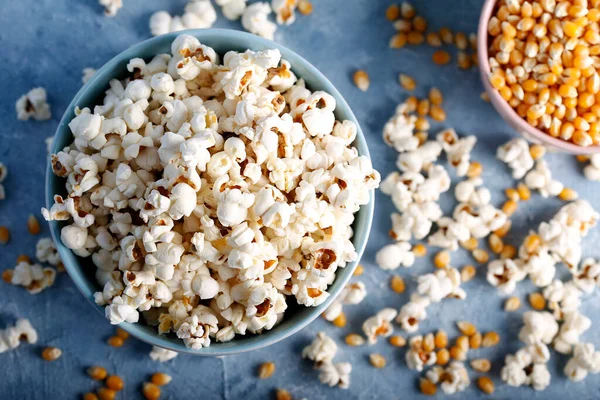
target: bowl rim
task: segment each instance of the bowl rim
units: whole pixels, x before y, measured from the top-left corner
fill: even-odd
[[[486,0],[482,8],[478,25],[477,40],[477,55],[481,79],[493,105],[502,117],[510,121],[506,121],[515,125],[517,132],[522,135],[522,132],[543,143],[565,152],[573,154],[588,155],[600,152],[600,145],[596,145],[584,147],[575,144],[558,138],[553,137],[532,126],[517,113],[500,95],[496,89],[492,87],[489,81],[488,76],[490,72],[490,66],[488,58],[488,24],[496,4],[498,0]]]
[[[157,45],[171,42],[180,34],[189,34],[208,44],[213,40],[224,40],[235,43],[236,40],[250,42],[253,49],[279,49],[283,58],[289,61],[293,71],[295,66],[308,71],[308,76],[318,83],[318,90],[324,90],[336,99],[336,112],[344,113],[344,118],[355,123],[357,127],[357,134],[354,144],[360,154],[371,159],[364,134],[351,108],[337,89],[318,69],[305,59],[287,47],[261,37],[237,30],[212,28],[184,30],[154,37],[135,44],[124,50],[106,62],[76,94],[66,109],[57,127],[52,144],[52,153],[62,150],[58,139],[60,135],[70,134],[68,124],[74,116],[74,111],[81,98],[90,91],[98,91],[98,96],[106,90],[106,86],[98,87],[97,81],[103,79],[105,74],[120,64]],[[355,247],[357,258],[338,271],[335,279],[328,289],[330,295],[320,306],[304,308],[305,316],[290,326],[277,330],[277,325],[271,330],[261,334],[249,334],[257,338],[249,342],[220,348],[219,342],[213,341],[210,346],[197,350],[187,348],[180,339],[172,340],[154,331],[148,332],[146,324],[124,322],[117,325],[138,339],[151,345],[177,352],[205,356],[224,356],[256,350],[269,346],[287,338],[303,329],[318,317],[335,299],[350,279],[364,252],[370,232],[374,213],[375,199],[374,190],[369,190],[369,203],[360,207],[359,211],[355,213],[355,222],[361,217],[362,229],[354,231],[351,240]],[[104,316],[104,306],[98,306],[93,299],[94,288],[87,284],[80,261],[71,250],[65,247],[60,239],[60,221],[49,221],[51,235],[68,274],[81,294]],[[45,180],[45,189],[46,207],[51,208],[55,194],[53,182],[60,179],[53,174],[51,163],[48,162]]]

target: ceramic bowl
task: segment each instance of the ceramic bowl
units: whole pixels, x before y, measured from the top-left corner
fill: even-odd
[[[230,50],[243,51],[247,49],[258,50],[278,48],[283,57],[290,62],[294,73],[305,80],[309,89],[328,91],[335,99],[338,105],[335,112],[337,120],[351,120],[358,126],[358,133],[355,143],[359,154],[369,156],[367,144],[358,123],[349,106],[329,80],[310,63],[294,52],[274,42],[240,31],[217,29],[191,30],[169,34],[153,38],[132,46],[112,59],[96,72],[92,78],[76,95],[68,107],[59,124],[52,147],[54,153],[73,142],[73,137],[67,124],[73,119],[75,107],[92,107],[101,102],[110,80],[127,76],[126,65],[131,58],[140,57],[147,60],[160,53],[170,53],[170,45],[178,35],[184,33],[197,37],[202,43],[212,47],[221,55]],[[181,340],[173,336],[158,334],[156,327],[147,326],[142,322],[134,324],[122,323],[121,327],[137,338],[150,344],[179,352],[210,356],[221,356],[254,350],[271,345],[299,331],[320,315],[334,300],[351,277],[358,262],[354,262],[338,270],[335,281],[329,288],[330,297],[321,305],[311,308],[296,305],[294,300],[290,300],[282,322],[270,330],[258,335],[252,334],[240,336],[229,342],[221,343],[214,341],[209,347],[198,350],[187,349]],[[51,232],[67,271],[78,288],[95,309],[104,315],[104,308],[94,304],[93,293],[101,289],[94,277],[95,267],[90,259],[79,258],[63,245],[60,239],[60,230],[65,222],[54,221],[49,223]],[[374,204],[374,193],[370,193],[370,204],[363,206],[355,216],[353,242],[360,259],[367,241],[373,216]],[[46,180],[46,206],[52,205],[54,194],[66,195],[65,180],[54,175],[48,166]]]
[[[494,107],[506,122],[520,134],[530,141],[536,143],[541,143],[545,145],[550,149],[575,154],[592,154],[600,152],[600,146],[594,146],[582,147],[559,138],[555,138],[530,125],[527,121],[520,117],[517,113],[500,95],[496,89],[491,86],[488,76],[490,72],[490,68],[488,50],[488,23],[495,9],[496,0],[486,0],[483,6],[479,22],[477,35],[478,61],[481,78],[484,86]]]

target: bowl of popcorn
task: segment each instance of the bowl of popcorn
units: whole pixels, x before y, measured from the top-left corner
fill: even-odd
[[[552,148],[575,154],[591,154],[600,152],[600,76],[597,69],[600,65],[600,0],[579,1],[536,0],[532,1],[514,0],[487,0],[484,4],[478,27],[478,57],[482,79],[492,104],[504,119],[517,131],[531,141],[545,144]]]
[[[43,210],[66,269],[84,296],[111,321],[140,339],[166,349],[203,355],[226,355],[260,348],[274,343],[300,330],[325,310],[348,282],[364,249],[373,217],[374,191],[380,180],[370,161],[366,142],[351,110],[336,89],[315,67],[293,52],[271,41],[239,31],[208,29],[159,36],[129,48],[102,67],[73,99],[57,129],[47,179],[47,208]]]

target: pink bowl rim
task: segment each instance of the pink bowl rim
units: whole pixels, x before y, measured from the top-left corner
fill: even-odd
[[[494,106],[503,117],[508,118],[510,123],[517,127],[517,133],[524,132],[543,143],[562,151],[574,154],[586,155],[600,153],[600,146],[597,145],[593,146],[583,147],[551,136],[532,126],[521,117],[515,111],[500,95],[496,89],[491,86],[488,79],[490,68],[488,57],[488,23],[497,0],[486,0],[482,9],[479,21],[477,36],[477,42],[478,50],[477,54],[481,78],[484,86]]]

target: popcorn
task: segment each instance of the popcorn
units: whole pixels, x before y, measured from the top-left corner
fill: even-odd
[[[534,161],[530,153],[529,146],[526,140],[521,138],[516,138],[511,140],[502,146],[498,147],[497,152],[497,158],[508,165],[512,170],[512,175],[514,179],[522,179],[534,166]]]
[[[419,276],[418,281],[417,291],[420,296],[429,300],[429,302],[436,303],[447,297],[454,297],[463,299],[466,297],[466,293],[460,287],[461,280],[459,272],[453,268],[437,269],[434,273],[426,274]]]
[[[419,146],[419,140],[414,134],[415,123],[417,118],[414,116],[408,116],[407,104],[400,104],[396,109],[395,115],[385,124],[383,131],[383,136],[384,142],[395,149],[399,152],[403,152],[416,150]]]
[[[122,8],[123,4],[122,5],[122,0],[99,0],[99,4],[104,7],[105,7],[105,15],[111,17],[115,16],[117,14],[118,10]]]
[[[216,11],[209,0],[190,0],[184,9],[184,13],[181,17],[177,16],[172,17],[167,11],[156,11],[150,18],[149,25],[152,35],[155,36],[187,29],[199,29],[210,28],[215,22],[217,18]]]
[[[342,291],[339,296],[327,309],[323,314],[324,318],[329,321],[333,321],[342,314],[343,305],[355,305],[361,303],[367,295],[366,286],[361,282],[347,284]]]
[[[594,154],[589,157],[590,163],[582,169],[585,177],[589,180],[594,181],[600,181],[600,155]]]
[[[394,270],[401,266],[410,267],[414,264],[415,256],[411,249],[410,243],[404,242],[398,242],[398,243],[387,245],[378,251],[376,258],[376,262],[382,269],[389,270]]]
[[[416,332],[419,327],[419,323],[427,318],[426,308],[429,306],[430,302],[427,298],[422,297],[417,294],[412,294],[410,301],[403,305],[398,314],[396,322],[400,324],[402,329],[410,333]]]
[[[515,354],[506,356],[505,363],[501,371],[501,379],[510,386],[516,387],[526,385],[531,385],[536,391],[544,390],[550,383],[551,376],[546,365],[547,360],[541,360],[534,357],[535,352],[531,347],[527,347],[520,350]]]
[[[11,272],[10,277],[10,284],[24,287],[31,294],[37,294],[54,284],[56,274],[56,270],[52,268],[44,268],[38,264],[30,264],[25,261],[20,261]]]
[[[319,332],[316,337],[310,345],[305,347],[302,352],[302,357],[307,358],[317,363],[322,364],[331,363],[337,352],[337,346],[334,340],[332,339],[323,332]]]
[[[247,0],[216,0],[217,5],[222,6],[222,12],[225,17],[230,20],[238,20],[242,15],[246,7]]]
[[[105,308],[105,316],[114,324],[139,321],[140,314],[162,334],[173,332],[190,348],[199,349],[210,345],[214,340],[224,342],[249,333],[259,333],[272,328],[283,318],[289,300],[309,307],[324,303],[338,270],[358,258],[351,240],[355,212],[370,200],[370,190],[378,186],[380,178],[368,159],[351,146],[358,129],[351,121],[335,121],[335,100],[325,92],[312,92],[290,72],[290,65],[277,50],[229,52],[222,57],[190,35],[179,35],[171,45],[171,54],[159,54],[151,60],[133,59],[126,66],[132,77],[111,81],[103,103],[93,108],[78,109],[69,125],[75,141],[50,158],[54,173],[64,179],[68,196],[54,196],[55,204],[41,212],[47,220],[66,221],[61,231],[61,242],[79,256],[92,258],[101,290],[94,294],[95,302]],[[362,283],[349,284],[327,314],[339,314],[343,304],[357,304],[367,293]],[[431,171],[419,195],[431,197],[430,191],[447,184],[441,171]],[[39,257],[50,263],[60,262],[49,242],[39,242]],[[208,6],[204,0],[187,4],[186,15]],[[158,13],[152,19],[175,24],[177,19]],[[185,15],[178,24],[190,23]]]
[[[390,322],[396,317],[397,313],[393,308],[384,308],[375,315],[369,318],[363,323],[362,328],[370,344],[377,343],[377,336],[388,337],[393,333],[393,327]]]
[[[578,382],[583,380],[590,373],[596,374],[600,372],[600,352],[595,350],[594,344],[589,343],[579,343],[574,346],[573,355],[564,367],[564,373],[570,380]]]
[[[437,359],[436,353],[434,349],[426,350],[423,347],[423,337],[420,335],[410,337],[409,344],[409,349],[406,353],[405,358],[408,368],[420,372],[425,368],[423,367],[434,365]]]
[[[96,72],[96,69],[87,67],[89,68],[84,68],[82,71],[82,83],[85,84],[91,79]]]
[[[16,105],[17,118],[20,120],[28,120],[32,118],[39,121],[45,120],[49,120],[51,116],[50,106],[47,102],[47,95],[45,89],[41,87],[33,88],[26,94],[22,96],[17,100]]]
[[[343,389],[348,389],[350,384],[350,374],[352,370],[352,365],[347,362],[338,363],[334,364],[329,362],[321,363],[316,367],[319,371],[319,378],[320,382],[332,387],[337,386]]]
[[[175,358],[178,354],[177,352],[155,346],[153,346],[151,351],[149,355],[150,355],[150,358],[154,361],[162,362],[166,362],[171,360]]]
[[[434,384],[439,384],[442,390],[446,394],[452,394],[464,391],[470,384],[470,381],[467,370],[462,362],[452,361],[446,368],[438,366],[435,366],[426,373],[426,377]]]
[[[276,15],[276,20],[278,24],[283,25],[288,25],[292,24],[295,20],[295,10],[297,6],[298,0],[272,0],[271,4],[273,11]]]
[[[241,20],[243,28],[249,32],[273,41],[273,36],[276,29],[276,24],[268,20],[268,16],[271,12],[271,8],[267,2],[258,2],[257,3],[253,3],[245,8],[242,15]]]
[[[527,273],[523,270],[521,262],[519,260],[505,259],[493,260],[488,264],[486,277],[488,282],[493,286],[497,287],[503,294],[510,294],[515,290],[516,284],[527,276]]]
[[[552,179],[552,174],[545,160],[539,160],[533,169],[528,172],[524,180],[525,184],[531,189],[538,190],[543,197],[551,197],[558,196],[565,186],[557,180]]]
[[[36,257],[38,261],[43,263],[47,263],[53,266],[58,267],[62,265],[62,261],[59,255],[55,245],[51,238],[42,238],[37,241],[36,247]]]
[[[436,139],[442,146],[449,162],[452,166],[456,168],[457,176],[461,177],[466,175],[468,169],[470,164],[470,154],[476,143],[477,139],[475,136],[470,136],[459,138],[455,131],[452,129],[447,129],[437,134]]]
[[[526,344],[531,345],[535,345],[540,343],[545,344],[550,344],[558,332],[558,324],[551,313],[545,312],[528,311],[523,316],[524,325],[519,332],[519,339]]]
[[[573,346],[577,344],[581,335],[591,327],[591,320],[576,310],[565,313],[563,322],[553,343],[553,346],[555,350],[563,354],[570,354],[573,348]]]
[[[38,337],[37,331],[35,330],[27,319],[19,319],[14,326],[10,326],[4,329],[0,330],[0,353],[17,348],[20,344],[21,341],[26,341],[30,344],[34,344],[37,343]]]

